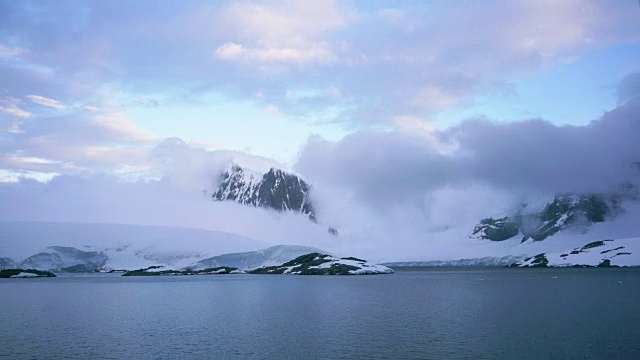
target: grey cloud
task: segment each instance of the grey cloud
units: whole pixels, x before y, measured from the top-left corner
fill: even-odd
[[[309,222],[304,216],[282,214],[271,211],[243,206],[232,202],[214,202],[204,196],[201,189],[181,189],[173,182],[166,179],[130,182],[123,182],[118,178],[111,176],[90,175],[58,176],[47,183],[24,179],[14,183],[0,183],[0,221],[35,221],[89,223],[107,223],[188,227],[233,233],[275,244],[328,244],[332,237],[327,233],[325,228]]]
[[[640,71],[635,73],[631,73],[624,77],[618,86],[616,93],[618,99],[618,103],[623,103],[631,99],[636,96],[640,96]]]
[[[468,120],[455,127],[436,133],[434,138],[427,139],[411,134],[396,132],[359,132],[335,143],[312,138],[301,154],[297,168],[319,186],[333,187],[348,190],[367,203],[377,207],[420,201],[429,193],[449,188],[467,188],[476,183],[518,194],[549,196],[562,192],[610,191],[628,181],[637,180],[637,171],[632,165],[640,160],[640,120],[640,97],[637,97],[585,126],[557,126],[542,120],[530,120],[506,124],[494,123],[487,120]],[[442,150],[441,144],[456,144],[455,150]]]

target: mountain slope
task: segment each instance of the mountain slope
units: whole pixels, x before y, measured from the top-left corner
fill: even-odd
[[[577,266],[598,267],[621,266],[640,266],[640,238],[632,238],[628,239],[604,240],[595,241],[573,249],[562,252],[552,253],[542,253],[515,263],[510,266],[515,267],[560,267]]]
[[[192,270],[199,270],[223,266],[236,268],[244,270],[267,266],[271,266],[281,264],[302,255],[319,251],[318,249],[306,246],[286,245],[279,245],[262,250],[248,252],[224,254],[201,260],[196,263],[189,266]]]
[[[221,175],[220,184],[211,197],[217,201],[234,201],[241,204],[272,209],[279,211],[295,211],[306,215],[315,222],[315,213],[312,205],[308,199],[310,187],[306,182],[297,176],[274,168],[263,174],[234,165]]]
[[[605,222],[621,212],[620,203],[623,198],[619,195],[585,194],[580,195],[563,194],[556,196],[552,202],[548,203],[541,212],[524,215],[521,210],[514,215],[500,218],[484,218],[475,227],[470,237],[476,239],[482,239],[494,241],[503,241],[521,235],[523,243],[528,240],[541,241],[561,231],[569,229],[580,229],[585,232],[592,224]]]
[[[157,265],[166,266],[170,268],[181,268],[203,259],[219,254],[257,249],[266,247],[266,243],[234,234],[205,230],[173,227],[108,224],[30,222],[0,222],[0,266],[7,267],[16,266],[55,271],[93,271],[97,269],[137,269]]]

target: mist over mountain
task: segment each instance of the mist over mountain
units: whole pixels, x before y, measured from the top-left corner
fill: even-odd
[[[584,126],[558,126],[540,119],[503,123],[482,119],[470,119],[445,130],[434,129],[381,131],[361,130],[334,142],[313,136],[301,152],[293,173],[283,170],[284,166],[264,158],[236,152],[210,151],[174,138],[158,144],[151,158],[160,175],[131,181],[103,174],[60,175],[47,182],[24,179],[0,184],[0,220],[105,223],[187,227],[232,233],[271,245],[296,244],[321,248],[339,255],[364,257],[374,261],[412,261],[468,259],[492,256],[528,255],[561,244],[571,247],[606,238],[637,237],[639,233],[637,195],[639,180],[640,97],[630,95],[634,86],[627,84],[624,91],[626,101]],[[308,220],[318,219],[339,229],[340,237],[330,236],[324,226]],[[63,243],[50,243],[46,246],[69,246]]]
[[[297,176],[275,168],[271,168],[266,173],[262,174],[250,169],[244,169],[235,164],[221,175],[221,184],[211,196],[216,201],[234,201],[240,204],[271,209],[278,211],[292,211],[307,215],[312,222],[316,220],[313,207],[308,198],[310,187],[306,182]]]

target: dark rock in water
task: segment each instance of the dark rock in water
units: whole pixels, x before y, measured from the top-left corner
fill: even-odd
[[[201,270],[193,270],[189,269],[183,270],[159,270],[163,266],[152,266],[147,268],[130,271],[125,272],[122,276],[172,276],[181,275],[185,276],[192,275],[213,275],[230,274],[243,273],[236,268],[226,267],[222,266],[222,267],[209,268]]]
[[[26,278],[49,277],[56,277],[56,275],[50,272],[45,271],[41,271],[33,269],[5,269],[0,271],[0,278]]]
[[[217,190],[213,193],[212,198],[219,201],[234,201],[241,204],[273,209],[280,211],[293,211],[308,215],[312,222],[316,220],[314,209],[308,198],[310,187],[305,181],[295,175],[273,168],[266,173],[260,176],[245,170],[235,165],[221,176],[221,183]]]
[[[597,267],[612,267],[609,259],[603,259],[602,262],[597,265]],[[613,267],[617,267],[618,266],[613,266]]]

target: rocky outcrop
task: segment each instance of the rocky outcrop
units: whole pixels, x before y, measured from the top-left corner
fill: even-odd
[[[566,194],[556,196],[552,202],[547,204],[543,210],[537,213],[523,214],[522,208],[516,215],[499,218],[492,217],[483,219],[475,227],[470,237],[476,239],[484,239],[494,241],[503,241],[518,236],[522,236],[521,243],[528,240],[541,241],[565,229],[574,228],[586,229],[592,224],[606,221],[620,211],[619,205],[622,198],[618,195],[603,195],[595,194],[573,195]]]
[[[52,277],[57,277],[53,273],[45,271],[41,271],[33,269],[5,269],[0,271],[0,278],[31,278]]]
[[[152,266],[147,268],[124,272],[123,276],[173,276],[204,275],[212,275],[233,274],[244,273],[236,268],[224,267],[209,268],[200,270],[193,270],[189,269],[185,270],[175,270],[167,269],[165,270],[163,266]]]
[[[306,182],[297,176],[272,167],[267,173],[261,174],[234,165],[229,170],[222,174],[218,188],[212,195],[212,199],[219,201],[234,201],[241,204],[272,209],[279,211],[292,211],[304,214],[314,221],[316,219],[313,207],[308,198],[310,187]]]
[[[281,265],[275,266],[264,267],[248,271],[248,273],[255,274],[282,274],[305,275],[357,275],[380,274],[388,274],[393,273],[393,270],[385,266],[372,264],[368,263],[364,260],[352,257],[340,258],[336,258],[326,254],[316,253],[310,253],[296,258]]]

